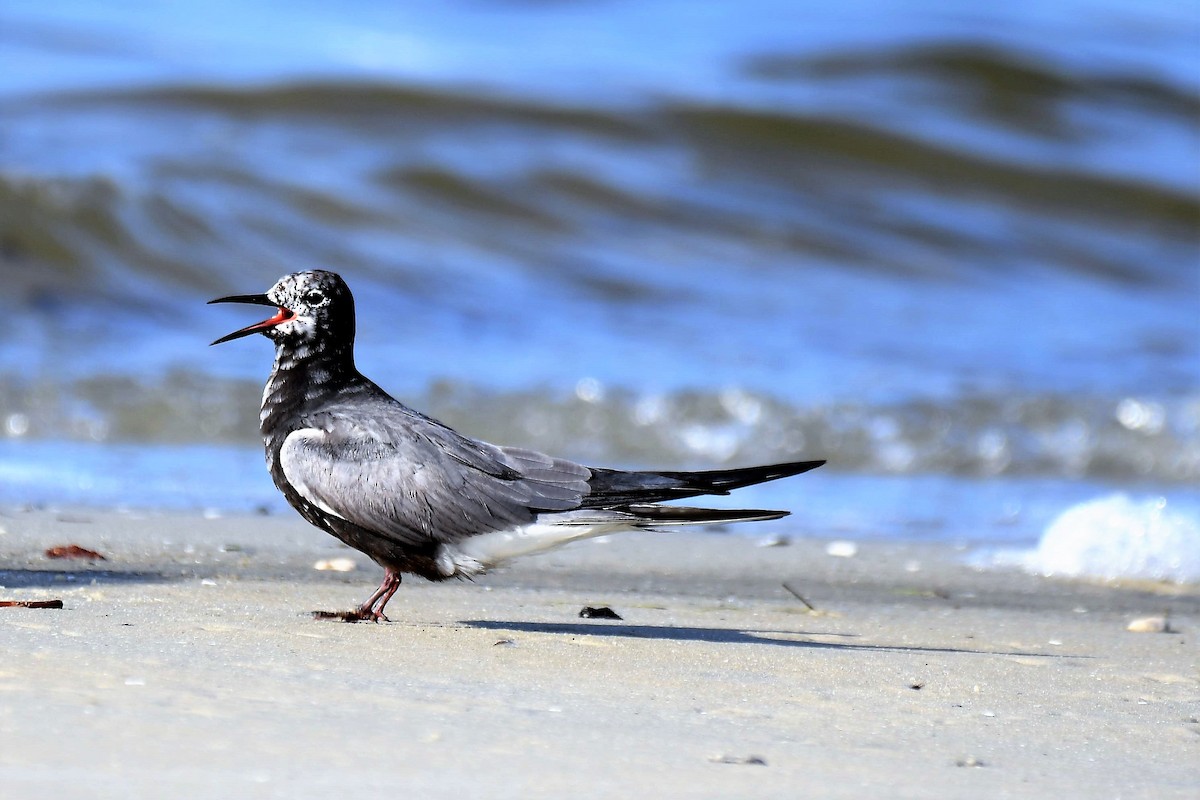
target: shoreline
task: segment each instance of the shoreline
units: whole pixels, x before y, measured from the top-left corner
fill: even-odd
[[[389,607],[392,623],[350,625],[312,620],[310,610],[346,610],[371,594],[382,570],[295,517],[0,510],[0,599],[63,599],[63,610],[0,608],[0,643],[9,655],[0,671],[0,787],[5,797],[211,796],[304,797],[393,789],[431,797],[602,797],[651,793],[665,797],[959,797],[1191,797],[1200,783],[1197,648],[1200,587],[1147,584],[1117,586],[971,568],[951,545],[861,541],[853,558],[829,557],[823,540],[793,539],[788,547],[760,547],[761,538],[715,533],[627,534],[586,542],[516,563],[471,583],[406,580]],[[105,561],[49,560],[43,550],[68,543],[99,551]],[[1130,633],[1128,622],[1166,610],[1174,633]],[[316,560],[346,557],[360,564],[353,572],[316,571]],[[610,606],[620,621],[579,618],[583,606]]]

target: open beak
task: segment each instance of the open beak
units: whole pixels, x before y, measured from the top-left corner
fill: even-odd
[[[277,305],[264,294],[257,295],[246,295],[230,296],[212,300],[207,304],[226,303],[239,303],[274,306],[278,309],[278,314],[268,319],[233,332],[212,342],[210,346],[226,342],[266,330],[294,318],[295,314],[290,310]]]

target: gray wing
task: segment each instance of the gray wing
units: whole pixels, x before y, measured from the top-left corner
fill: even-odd
[[[499,447],[464,437],[451,429],[402,406],[391,406],[377,415],[328,411],[308,417],[309,426],[287,436],[280,453],[280,464],[285,476],[301,495],[322,510],[401,543],[452,542],[473,535],[531,523],[540,511],[563,511],[578,508],[587,491],[591,469],[525,449]]]

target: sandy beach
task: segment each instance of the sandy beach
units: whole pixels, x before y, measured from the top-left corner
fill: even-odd
[[[0,600],[63,600],[63,609],[0,608],[0,795],[6,798],[313,797],[393,796],[529,798],[600,797],[1196,798],[1200,792],[1200,679],[1196,633],[1200,620],[1200,589],[1153,585],[1111,586],[971,569],[953,547],[862,543],[852,557],[829,556],[824,538],[761,547],[779,524],[760,525],[761,536],[704,533],[614,536],[523,561],[472,583],[406,583],[388,608],[392,623],[351,625],[312,620],[309,611],[348,609],[372,592],[381,571],[293,516],[229,517],[8,509],[0,512]],[[70,543],[102,553],[104,561],[48,559],[45,549]],[[1128,623],[1166,610],[1173,633],[1132,633]],[[317,571],[314,562],[345,556],[359,563],[353,572]],[[580,619],[583,606],[610,606],[622,620]]]

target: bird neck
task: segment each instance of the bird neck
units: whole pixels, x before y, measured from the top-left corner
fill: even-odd
[[[363,380],[355,367],[352,344],[340,346],[318,341],[310,343],[277,342],[274,365],[264,391],[260,419],[264,435],[278,428],[281,422],[300,419],[307,412],[339,392]]]

